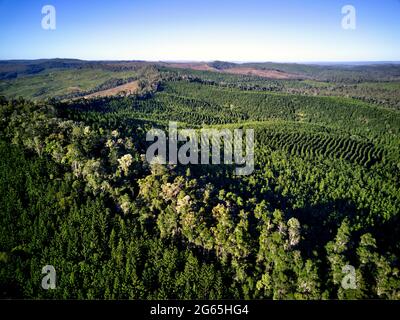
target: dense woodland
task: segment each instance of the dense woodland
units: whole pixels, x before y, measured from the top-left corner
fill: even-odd
[[[275,80],[151,65],[134,76],[144,82],[139,93],[131,96],[68,100],[64,98],[39,100],[0,98],[0,293],[2,298],[135,299],[363,299],[367,298],[400,299],[400,138],[399,83],[383,77],[386,67],[372,79],[373,68],[333,71],[328,68],[307,68],[303,71],[316,78],[305,80]],[[177,121],[181,127],[254,128],[256,137],[255,170],[250,176],[236,176],[229,165],[173,166],[147,163],[143,158],[147,147],[145,134],[152,127],[166,128],[168,121]],[[45,291],[41,287],[43,265],[53,265],[57,272],[57,289]],[[345,265],[353,265],[356,271],[357,289],[344,289],[341,285]],[[216,62],[214,68],[227,67],[223,62]],[[130,63],[112,68],[133,68]],[[25,65],[20,72],[34,72]]]

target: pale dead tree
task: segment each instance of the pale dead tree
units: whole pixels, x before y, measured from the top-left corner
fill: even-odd
[[[119,167],[124,173],[126,175],[128,175],[129,168],[133,162],[133,158],[131,154],[127,154],[118,159]]]
[[[287,225],[288,225],[289,243],[291,247],[295,246],[299,243],[300,239],[300,223],[297,218],[292,217],[292,218],[288,220]]]
[[[88,126],[87,125],[84,129],[83,133],[85,134],[83,135],[89,135],[90,133],[90,127]]]

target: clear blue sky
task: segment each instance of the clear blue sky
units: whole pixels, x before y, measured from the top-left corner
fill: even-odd
[[[400,60],[400,0],[202,0],[92,0],[84,1],[62,0],[0,0],[0,59],[27,59],[64,57],[86,59],[200,60],[261,61],[353,61]],[[44,30],[41,26],[42,15],[41,10],[46,3],[56,7],[56,30]],[[341,8],[349,3],[356,8],[356,30],[344,30],[341,26],[342,15]]]

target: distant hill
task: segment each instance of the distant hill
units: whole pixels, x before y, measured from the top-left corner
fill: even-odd
[[[37,74],[43,71],[51,69],[59,69],[68,70],[66,69],[99,68],[104,70],[117,71],[136,70],[144,65],[151,64],[153,63],[142,61],[89,61],[74,59],[58,59],[21,60],[0,60],[0,80],[5,79],[13,79],[22,76]]]
[[[166,64],[172,67],[179,68],[185,68],[195,70],[205,70],[217,72],[259,76],[271,79],[311,79],[323,81],[340,82],[356,82],[375,81],[400,81],[400,64],[391,62],[387,63],[384,62],[347,64],[331,63],[333,64],[315,64],[285,63],[266,62],[260,63],[236,63],[219,61],[204,63],[180,63]]]
[[[400,81],[400,64],[397,62],[379,62],[335,63],[309,63],[311,64],[291,63],[260,62],[254,63],[236,63],[223,61],[201,62],[150,62],[134,60],[128,61],[89,61],[74,59],[40,59],[38,60],[12,60],[0,61],[0,80],[14,79],[23,76],[37,74],[46,70],[53,69],[69,69],[98,68],[103,70],[120,71],[136,70],[145,65],[163,66],[168,67],[197,70],[218,72],[257,76],[274,79],[312,79],[324,81],[338,81],[351,82],[374,81]]]
[[[397,86],[388,86],[381,88],[371,97],[371,88],[364,86],[355,88],[342,86],[372,83],[400,82],[400,64],[395,63],[342,64],[310,64],[266,62],[248,63],[237,63],[221,61],[205,62],[153,62],[133,60],[129,61],[89,61],[74,59],[40,59],[38,60],[14,60],[0,61],[0,94],[10,98],[14,98],[20,96],[35,100],[50,98],[68,99],[82,97],[90,97],[119,94],[124,92],[128,94],[137,93],[137,80],[143,80],[139,82],[141,90],[146,87],[151,91],[153,87],[157,87],[158,79],[184,79],[234,85],[244,89],[275,90],[284,90],[292,92],[300,92],[304,91],[331,95],[333,90],[339,95],[356,97],[391,107],[398,108],[398,101]],[[373,88],[377,87],[376,83]]]

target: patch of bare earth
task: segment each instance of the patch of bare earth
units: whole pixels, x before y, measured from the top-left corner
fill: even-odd
[[[211,71],[218,72],[219,70],[210,66],[206,63],[168,63],[168,66],[175,68],[188,69],[202,71]]]
[[[299,75],[284,72],[276,70],[265,70],[246,67],[233,67],[235,68],[223,69],[222,72],[232,74],[249,75],[268,78],[275,79],[296,79],[300,78]]]
[[[259,69],[251,67],[239,66],[231,68],[222,69],[218,69],[211,66],[206,63],[201,63],[192,62],[188,63],[167,63],[166,65],[170,67],[176,68],[196,70],[201,71],[209,71],[223,73],[242,75],[248,75],[262,77],[272,79],[301,79],[305,77],[296,74],[290,73],[285,72],[277,70],[269,70]]]
[[[136,93],[138,90],[138,81],[133,81],[116,87],[96,92],[84,96],[85,99],[88,99],[96,97],[103,97],[119,95],[127,95]]]
[[[67,90],[69,93],[74,93],[79,92],[82,90],[78,87],[68,87]]]

